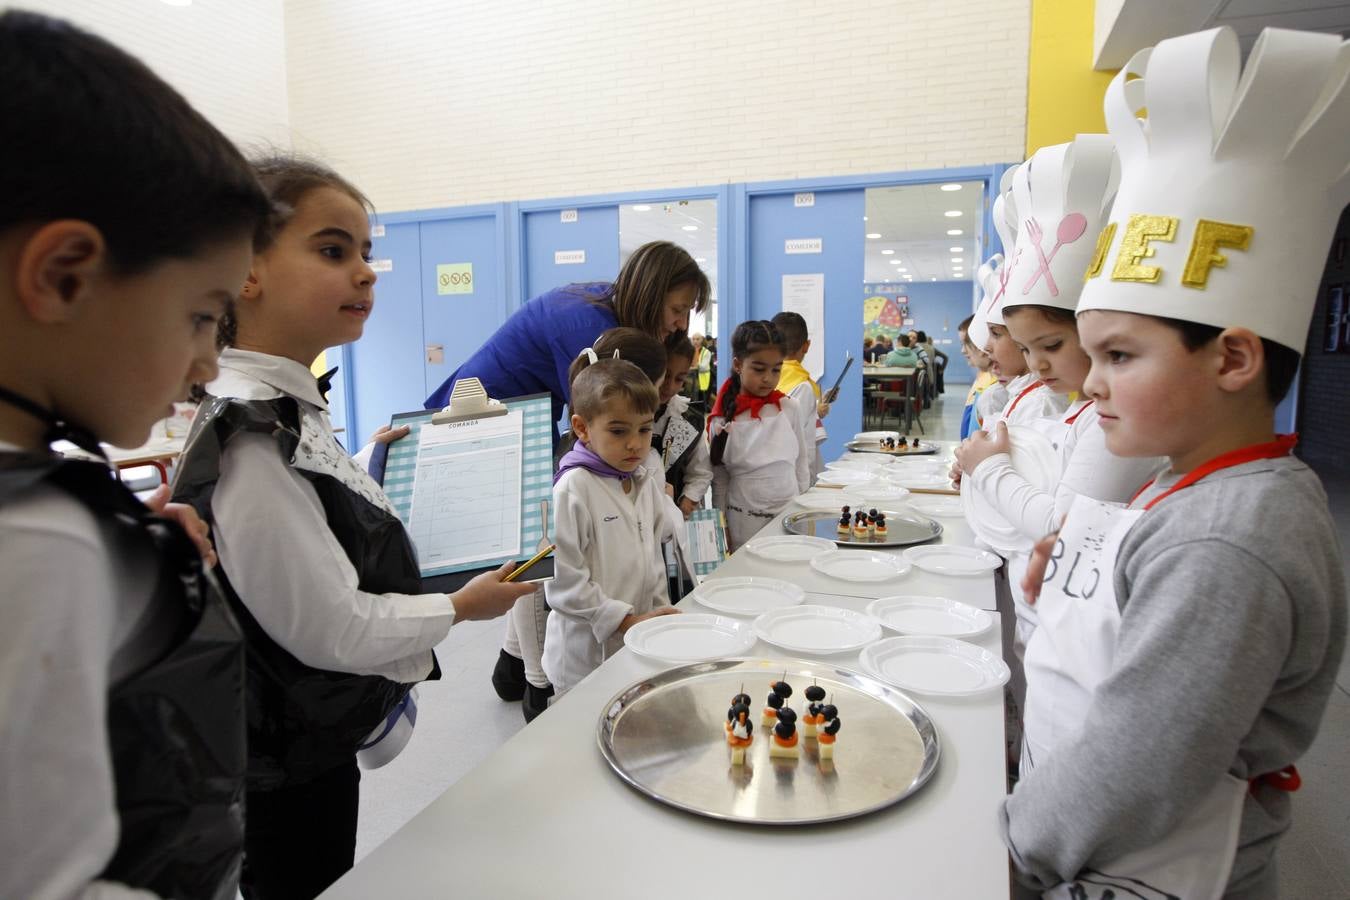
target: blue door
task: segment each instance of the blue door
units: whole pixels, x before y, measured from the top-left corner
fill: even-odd
[[[813,207],[795,207],[793,193],[752,194],[749,198],[748,314],[751,319],[769,319],[782,310],[782,277],[794,274],[824,274],[824,371],[819,380],[824,391],[839,377],[847,350],[856,358],[841,386],[839,395],[825,423],[829,438],[820,449],[825,460],[835,459],[844,452],[845,445],[862,426],[861,346],[864,268],[864,190],[816,191]],[[723,372],[730,372],[731,359],[731,330],[718,339]],[[815,246],[798,242],[820,240],[819,253],[787,253],[787,242],[793,241],[793,249]],[[813,341],[819,341],[819,335],[810,335]]]
[[[568,209],[550,208],[523,212],[523,252],[525,263],[524,299],[528,300],[552,289],[572,283],[615,280],[619,265],[619,219],[617,205]],[[575,220],[571,221],[570,212],[575,212]]]
[[[353,452],[360,448],[378,426],[388,424],[393,414],[421,408],[424,399],[422,297],[419,275],[420,258],[419,225],[415,223],[386,224],[384,235],[373,238],[374,266],[377,270],[374,307],[365,327],[363,337],[349,346],[350,376],[353,415],[345,443]]]
[[[501,220],[503,208],[474,215],[424,222],[421,233],[422,280],[421,287],[425,352],[420,358],[425,366],[423,388],[419,402],[427,397],[491,337],[507,318],[505,291]]]

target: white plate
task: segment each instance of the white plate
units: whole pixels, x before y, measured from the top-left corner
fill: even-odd
[[[867,606],[866,612],[876,618],[886,627],[901,634],[920,636],[939,636],[964,639],[982,634],[992,625],[992,617],[986,611],[943,597],[902,595],[877,599]]]
[[[879,441],[886,438],[892,438],[898,440],[900,436],[899,431],[868,431],[855,434],[852,441]]]
[[[875,472],[885,468],[889,465],[889,461],[884,458],[857,456],[845,456],[825,464],[824,469],[832,471],[847,470],[858,470]]]
[[[1061,458],[1059,452],[1045,435],[1028,426],[1009,426],[1008,431],[1012,469],[1037,491],[1046,492],[1052,491],[1061,474]],[[963,479],[961,487],[961,499],[967,520],[975,534],[987,544],[1000,550],[1025,552],[1031,549],[1036,541],[1013,525],[982,492],[974,490],[969,479]]]
[[[908,548],[902,553],[908,561],[922,570],[936,574],[966,576],[983,574],[993,572],[1002,564],[1002,560],[996,555],[987,551],[955,545],[929,545]]]
[[[962,500],[956,497],[924,496],[915,495],[909,498],[908,505],[918,512],[927,516],[958,518],[964,515]]]
[[[826,576],[852,582],[874,582],[902,576],[910,570],[911,564],[898,555],[850,549],[837,549],[812,558],[810,562],[811,567]]]
[[[795,584],[774,579],[755,577],[737,577],[706,580],[690,595],[704,606],[725,614],[740,616],[756,616],[769,611],[797,605],[803,602],[806,593]]]
[[[884,478],[892,484],[909,489],[950,489],[953,485],[946,469],[915,469],[909,468],[897,469],[893,467],[884,473]]]
[[[863,484],[867,484],[877,480],[880,470],[869,470],[853,468],[846,469],[827,469],[818,476],[816,485],[834,485],[842,487],[851,487]]]
[[[881,626],[875,619],[855,611],[834,607],[806,605],[765,613],[752,623],[758,638],[788,651],[807,654],[841,653],[859,649],[881,637]]]
[[[777,562],[794,563],[804,563],[818,555],[835,550],[837,545],[832,541],[810,535],[768,535],[754,538],[744,545],[744,549],[761,558]]]
[[[911,495],[908,490],[900,486],[883,481],[879,481],[872,483],[855,487],[853,491],[862,501],[861,508],[883,505],[893,506],[905,500]]]
[[[624,642],[627,647],[642,656],[668,662],[691,663],[744,655],[758,640],[749,622],[719,615],[680,613],[650,619],[634,625],[626,632]]]
[[[1006,664],[995,654],[969,643],[951,638],[926,636],[903,636],[885,639],[866,647],[859,656],[863,670],[884,681],[903,689],[934,695],[967,696],[1000,687],[1009,680],[1010,671]]]
[[[852,509],[856,509],[863,505],[863,499],[855,493],[833,488],[812,488],[795,498],[793,502],[804,509],[837,512],[846,505]]]

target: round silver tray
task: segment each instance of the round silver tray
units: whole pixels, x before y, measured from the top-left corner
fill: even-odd
[[[919,450],[906,449],[888,450],[882,449],[877,441],[849,441],[846,445],[847,449],[854,452],[876,453],[898,458],[912,456],[930,455],[937,453],[937,447],[931,443],[924,444]]]
[[[878,508],[878,512],[885,514],[888,534],[883,538],[854,539],[851,530],[848,536],[840,535],[836,529],[841,513],[818,510],[809,510],[787,514],[782,521],[783,527],[787,533],[818,537],[832,541],[842,547],[875,548],[911,546],[935,539],[943,534],[943,526],[933,519],[912,511],[900,511]]]
[[[619,777],[636,790],[669,806],[716,819],[767,825],[793,825],[826,822],[863,815],[896,803],[922,788],[936,769],[941,749],[935,726],[923,708],[903,693],[863,674],[826,664],[801,661],[730,659],[674,668],[634,684],[611,700],[599,721],[597,737],[602,754]],[[795,690],[788,702],[801,716],[805,709],[804,689],[817,682],[837,707],[842,725],[832,760],[820,760],[817,741],[799,732],[799,759],[770,758],[771,729],[760,728],[761,709],[772,683],[785,677]],[[753,739],[742,766],[732,766],[724,725],[731,698],[743,690],[754,699]]]

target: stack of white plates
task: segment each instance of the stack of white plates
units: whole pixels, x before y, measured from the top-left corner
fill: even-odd
[[[838,512],[843,505],[855,509],[862,506],[864,501],[861,496],[853,491],[830,488],[814,487],[795,498],[793,502],[804,509],[816,511]]]
[[[816,485],[828,485],[847,488],[870,483],[878,479],[878,473],[885,470],[874,470],[855,468],[839,468],[837,469],[827,469],[820,474],[816,481]]]

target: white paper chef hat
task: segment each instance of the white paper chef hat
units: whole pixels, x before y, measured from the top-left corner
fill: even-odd
[[[1111,137],[1100,134],[1082,134],[1069,143],[1043,147],[1016,171],[1012,192],[1020,220],[1014,252],[1010,254],[1000,310],[1022,305],[1040,305],[1074,311],[1084,284],[1083,275],[1092,260],[1096,238],[1106,222],[1119,180],[1120,169]]]
[[[982,350],[988,342],[990,335],[988,328],[987,311],[985,307],[986,302],[992,303],[999,288],[999,271],[1004,262],[1003,254],[996,254],[980,266],[977,272],[977,282],[980,287],[980,293],[975,306],[975,312],[967,333],[973,345]]]
[[[1338,36],[1267,28],[1259,37],[1242,72],[1238,41],[1232,29],[1220,28],[1167,40],[1135,55],[1110,84],[1105,99],[1106,120],[1121,160],[1121,182],[1110,220],[1098,239],[1077,311],[1100,309],[1127,311],[1222,327],[1241,326],[1302,353],[1330,236],[1350,194],[1350,89],[1350,52]]]

